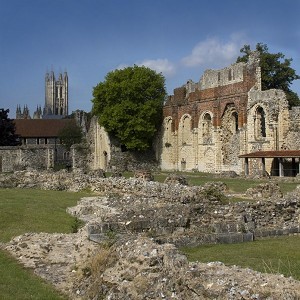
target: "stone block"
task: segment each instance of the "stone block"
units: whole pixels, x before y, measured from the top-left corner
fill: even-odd
[[[248,233],[244,233],[243,236],[243,242],[249,242],[254,241],[254,234],[249,232]]]

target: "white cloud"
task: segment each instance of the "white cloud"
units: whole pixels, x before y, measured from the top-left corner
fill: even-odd
[[[141,62],[137,63],[137,65],[142,66],[144,66],[163,74],[165,76],[171,76],[175,74],[176,69],[174,64],[172,63],[167,59],[157,59],[155,60],[145,60]]]
[[[168,59],[163,59],[147,60],[146,58],[146,60],[139,62],[133,63],[136,65],[140,66],[144,66],[156,71],[156,72],[161,73],[165,76],[168,77],[169,77],[175,74],[176,70],[175,64],[171,63]],[[127,64],[121,64],[117,66],[117,69],[123,69],[130,66]]]
[[[191,54],[187,56],[182,59],[182,64],[186,67],[196,67],[200,66],[209,67],[216,67],[225,66],[234,62],[238,56],[240,52],[239,51],[245,43],[243,40],[243,36],[239,34],[231,35],[231,39],[227,42],[223,43],[216,37],[207,39],[198,43],[192,50]]]
[[[121,64],[117,66],[116,69],[121,70],[130,66],[127,64]]]

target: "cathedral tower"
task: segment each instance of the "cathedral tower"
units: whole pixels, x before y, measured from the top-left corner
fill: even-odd
[[[44,111],[43,115],[50,117],[54,115],[63,117],[68,115],[68,76],[66,71],[64,74],[60,73],[57,80],[56,79],[53,71],[49,72],[51,73],[46,73],[45,80],[45,102]]]

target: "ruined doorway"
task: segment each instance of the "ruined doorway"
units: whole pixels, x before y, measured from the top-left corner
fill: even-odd
[[[238,157],[240,149],[239,133],[238,126],[238,122],[239,116],[235,105],[232,103],[227,105],[224,111],[221,122],[222,138],[221,137],[222,144],[221,148],[222,152],[223,164],[230,168],[238,165]]]

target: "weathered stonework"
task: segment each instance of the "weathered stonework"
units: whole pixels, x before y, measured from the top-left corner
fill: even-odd
[[[89,130],[87,136],[87,143],[89,144],[90,152],[87,163],[90,169],[100,169],[107,170],[108,163],[111,159],[111,151],[113,151],[110,140],[108,134],[103,127],[99,126],[98,119],[95,115],[91,120]]]
[[[25,146],[18,146],[4,147],[0,147],[0,172],[11,172],[16,170],[20,170],[28,168],[38,169],[36,170],[54,168],[54,160],[55,150],[53,146],[47,145],[27,145]]]
[[[140,154],[124,151],[124,147],[112,138],[99,123],[96,115],[92,119],[86,134],[86,144],[73,147],[70,155],[73,169],[121,171],[144,169],[154,170],[159,165],[162,170],[199,171],[218,173],[233,171],[239,174],[245,171],[245,161],[238,156],[257,151],[284,150],[282,149],[296,150],[300,149],[300,107],[289,108],[285,93],[280,90],[261,90],[261,72],[258,53],[253,52],[247,63],[237,63],[220,70],[206,70],[198,82],[188,81],[184,86],[174,89],[174,95],[168,97],[163,109],[164,120],[153,147],[156,155],[156,162],[152,158],[152,153]],[[281,162],[285,169],[284,175],[295,175],[299,169],[299,157],[295,165],[295,160],[286,159]],[[273,175],[279,175],[279,159],[267,159],[264,164],[264,170]],[[262,159],[252,159],[247,166],[249,173],[253,175],[262,173]],[[2,164],[7,165],[6,161],[15,159],[11,158],[11,154],[2,155]],[[43,168],[48,168],[52,163],[40,163]],[[40,147],[43,148],[43,140],[39,140]],[[38,158],[34,163],[38,161],[44,161],[44,158]],[[0,170],[9,170],[1,167]]]
[[[49,172],[25,171],[0,174],[0,187],[8,187],[37,188],[74,191],[89,188],[99,193],[81,199],[75,207],[67,208],[68,212],[84,221],[87,225],[74,234],[27,233],[16,237],[2,246],[21,262],[24,266],[33,269],[35,273],[52,283],[56,288],[65,293],[72,299],[140,299],[292,299],[300,299],[300,281],[273,274],[264,274],[235,266],[227,267],[219,262],[204,263],[190,262],[178,250],[175,246],[223,243],[249,242],[259,237],[300,234],[300,188],[283,196],[275,182],[262,180],[262,184],[253,189],[249,196],[255,197],[251,202],[223,203],[220,196],[229,191],[223,182],[209,182],[202,186],[190,186],[174,183],[175,176],[165,184],[133,178],[103,178],[103,172],[92,172],[88,174],[81,172],[69,172],[65,171]],[[257,201],[253,201],[257,195]]]
[[[147,170],[153,170],[159,168],[152,149],[145,153],[130,151],[122,151],[122,146],[117,141],[112,139],[106,131],[105,128],[99,125],[98,119],[95,115],[91,121],[88,133],[87,134],[87,142],[89,154],[88,154],[83,164],[91,170],[102,169],[106,171],[116,172],[117,171],[133,171],[142,169]],[[79,166],[82,162],[82,158],[80,158],[80,153],[73,151],[73,165]]]
[[[183,87],[174,90],[174,95],[169,97],[164,107],[164,120],[160,136],[161,140],[157,147],[158,158],[161,164],[161,168],[165,170],[192,170],[212,172],[234,171],[240,174],[244,169],[244,161],[237,156],[260,150],[300,149],[297,140],[299,140],[300,116],[300,108],[289,109],[284,91],[278,90],[261,91],[261,71],[259,65],[259,58],[254,51],[248,63],[237,63],[221,70],[207,70],[197,84],[189,80]],[[251,173],[255,173],[259,168],[260,161],[253,160],[249,167]],[[273,161],[269,159],[266,163],[266,170],[271,174]]]

